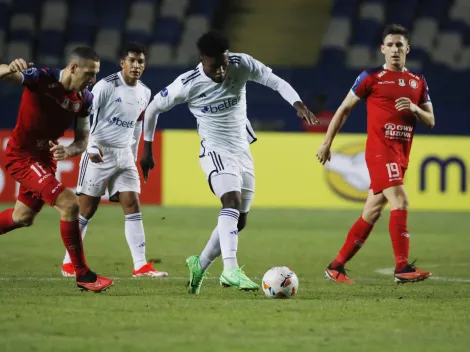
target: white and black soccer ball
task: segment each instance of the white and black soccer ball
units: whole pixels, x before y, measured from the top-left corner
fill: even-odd
[[[284,299],[293,297],[297,293],[299,285],[298,277],[293,270],[286,266],[278,266],[270,269],[264,274],[262,281],[262,287],[264,292],[267,297],[272,298],[284,298]]]

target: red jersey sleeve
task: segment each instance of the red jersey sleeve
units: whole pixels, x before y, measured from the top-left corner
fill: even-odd
[[[432,102],[431,101],[431,100],[429,92],[429,88],[426,80],[424,76],[422,76],[422,82],[421,93],[419,101],[419,105],[420,105]]]
[[[371,91],[371,80],[370,75],[368,71],[363,71],[356,79],[356,80],[351,89],[351,90],[358,98],[362,99],[366,99],[370,93]]]
[[[45,68],[40,69],[33,67],[21,73],[23,78],[22,85],[29,87],[36,87],[45,82],[50,82],[49,81],[58,74],[53,70]]]
[[[93,107],[93,97],[94,99],[93,93],[92,93],[87,89],[86,88],[83,92],[83,104],[81,109],[78,115],[80,117],[86,117],[90,115]]]

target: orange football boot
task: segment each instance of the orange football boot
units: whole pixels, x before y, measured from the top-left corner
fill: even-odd
[[[354,283],[354,281],[350,279],[347,275],[344,267],[342,267],[332,268],[330,264],[326,269],[325,272],[326,278],[333,281],[340,283],[346,283],[350,284]]]
[[[92,291],[96,293],[101,293],[99,292],[105,291],[111,286],[115,283],[111,279],[98,275],[95,281],[93,282],[81,282],[77,280],[77,287],[82,291]]]
[[[423,281],[432,276],[432,273],[427,271],[422,271],[416,268],[413,261],[413,263],[407,265],[404,269],[399,272],[395,272],[394,276],[395,280],[398,284],[402,283],[415,282]]]

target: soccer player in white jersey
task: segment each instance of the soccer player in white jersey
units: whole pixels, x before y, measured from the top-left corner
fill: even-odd
[[[97,210],[101,198],[107,186],[111,201],[120,202],[125,215],[125,235],[132,257],[134,266],[133,277],[147,276],[154,277],[165,277],[169,275],[165,272],[158,271],[153,267],[153,263],[147,263],[145,251],[145,237],[139,200],[140,182],[138,171],[136,166],[137,150],[142,131],[142,119],[146,108],[151,98],[151,91],[139,80],[145,68],[146,48],[142,44],[131,42],[125,47],[120,62],[122,70],[99,81],[93,88],[93,123],[90,131],[87,151],[82,155],[77,188],[80,205],[80,214],[79,221],[82,238],[85,236],[88,223]],[[62,276],[76,276],[67,252],[62,267]]]
[[[144,121],[144,153],[140,162],[146,179],[149,169],[153,168],[152,143],[158,115],[179,104],[186,103],[197,120],[198,132],[201,138],[200,165],[207,177],[211,190],[221,201],[222,205],[217,224],[206,246],[200,256],[191,256],[185,260],[190,272],[189,285],[189,293],[199,294],[202,282],[208,267],[221,254],[224,268],[220,278],[221,285],[236,287],[243,290],[257,290],[260,286],[248,278],[238,265],[237,260],[238,234],[245,226],[254,194],[255,184],[254,168],[248,140],[250,134],[246,111],[246,82],[251,80],[269,87],[279,92],[281,96],[295,108],[299,117],[306,119],[310,123],[315,124],[319,122],[301,100],[293,88],[285,81],[274,74],[270,68],[246,54],[229,53],[228,40],[214,30],[202,35],[197,44],[200,54],[201,63],[193,70],[180,75],[176,80],[156,95],[146,110]]]

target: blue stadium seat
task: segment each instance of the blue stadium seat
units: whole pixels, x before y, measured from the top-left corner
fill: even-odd
[[[191,3],[189,13],[191,14],[202,15],[207,17],[211,20],[220,0],[192,0]]]
[[[26,30],[16,30],[10,32],[10,41],[28,42],[32,42],[32,41],[34,38],[34,33],[30,31]]]
[[[41,1],[36,0],[30,1],[32,0],[15,0],[11,2],[12,10],[13,13],[32,14],[35,16],[38,16],[40,12]]]
[[[5,29],[8,27],[9,17],[9,10],[10,12],[9,6],[5,3],[0,2],[0,31],[1,29]]]
[[[68,31],[67,38],[67,42],[80,43],[86,43],[87,45],[91,45],[93,41],[93,36],[94,32],[92,27],[70,27]]]
[[[330,48],[327,48],[322,50],[320,61],[318,66],[322,67],[323,66],[328,66],[339,67],[343,65],[344,63],[344,53],[342,50]]]
[[[95,0],[73,0],[70,9],[69,26],[74,27],[89,26],[93,26],[97,24],[96,18],[97,8]]]
[[[63,33],[59,31],[55,31],[49,30],[51,31],[41,31],[38,42],[38,56],[44,55],[42,56],[48,55],[61,57],[63,50]]]
[[[380,44],[380,35],[383,28],[383,25],[375,21],[369,20],[362,20],[357,23],[355,28],[351,44],[356,45],[365,45],[373,48]]]
[[[337,17],[342,17],[353,18],[356,12],[357,6],[357,1],[355,0],[334,0],[331,15]]]
[[[394,1],[389,1],[386,14],[386,23],[398,23],[404,26],[409,29],[411,29],[414,18],[415,18],[417,9],[419,4],[419,0],[392,0]]]
[[[420,17],[431,17],[436,19],[440,19],[444,17],[447,13],[448,6],[451,2],[444,0],[427,0],[421,4],[424,5],[419,7],[419,13]]]
[[[178,41],[180,37],[181,31],[181,25],[179,21],[175,19],[171,18],[162,18],[158,20],[155,30],[153,38],[153,42],[165,43],[169,43],[175,45]]]
[[[121,29],[123,26],[127,15],[128,5],[128,0],[101,0],[99,4],[100,4],[100,19],[99,21],[101,28],[114,29]]]
[[[140,31],[128,31],[125,36],[127,42],[128,41],[136,41],[145,44],[145,45],[149,43],[151,36],[148,34],[144,32]]]

